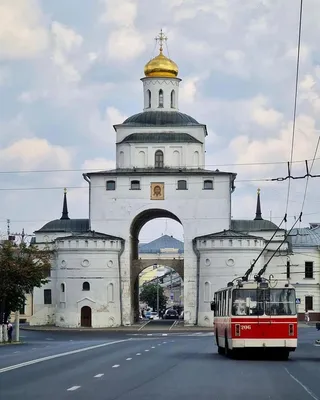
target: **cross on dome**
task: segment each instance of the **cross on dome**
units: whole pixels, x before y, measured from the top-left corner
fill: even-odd
[[[156,42],[159,42],[160,48],[159,47],[160,53],[162,53],[163,49],[163,43],[167,41],[167,39],[168,39],[166,35],[164,35],[163,31],[161,28],[160,32],[157,37],[155,37]]]

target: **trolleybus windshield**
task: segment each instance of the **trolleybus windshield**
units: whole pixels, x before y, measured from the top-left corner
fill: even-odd
[[[243,315],[250,315],[254,316],[261,315],[296,315],[296,307],[295,290],[293,289],[284,288],[280,289],[235,289],[232,293],[232,315],[240,316]]]

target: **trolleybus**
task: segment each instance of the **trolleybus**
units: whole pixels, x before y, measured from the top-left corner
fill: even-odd
[[[257,281],[243,281],[239,279],[236,283],[230,282],[227,287],[217,291],[214,295],[214,300],[211,304],[211,308],[214,312],[214,328],[218,353],[232,356],[240,350],[263,348],[274,352],[283,359],[288,359],[290,352],[295,351],[297,344],[297,332],[298,322],[297,318],[295,289],[291,284],[275,281],[274,283],[267,280]]]

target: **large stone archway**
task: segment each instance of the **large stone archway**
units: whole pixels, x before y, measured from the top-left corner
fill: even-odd
[[[155,254],[153,258],[149,258],[139,257],[139,235],[144,225],[152,220],[160,218],[166,218],[174,220],[182,224],[178,217],[171,212],[163,209],[154,208],[146,210],[137,215],[133,220],[130,227],[130,236],[131,240],[130,245],[130,263],[131,297],[131,301],[134,320],[138,320],[139,308],[139,302],[138,298],[139,288],[139,274],[146,268],[155,264],[170,267],[180,275],[183,280],[184,277],[184,260],[183,256],[177,255],[170,257],[167,255],[160,256]]]

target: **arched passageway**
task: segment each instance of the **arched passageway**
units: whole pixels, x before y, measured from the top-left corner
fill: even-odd
[[[132,309],[135,321],[139,320],[140,311],[139,302],[139,294],[141,290],[139,283],[139,274],[146,268],[152,266],[162,266],[167,268],[171,268],[178,273],[183,280],[184,274],[184,269],[183,252],[165,252],[169,249],[164,249],[161,252],[149,254],[139,254],[139,235],[142,229],[147,223],[156,219],[166,218],[177,222],[182,225],[178,217],[169,211],[161,209],[150,209],[142,212],[134,218],[130,227],[131,241],[130,255],[131,279],[131,288]],[[159,234],[154,234],[160,238],[162,233],[159,229]],[[158,229],[155,224],[156,232]]]

